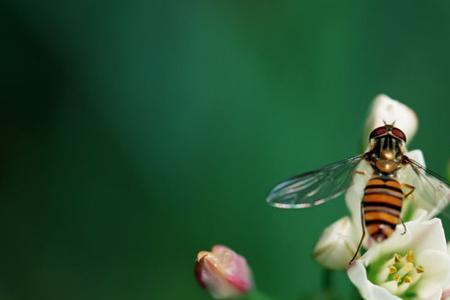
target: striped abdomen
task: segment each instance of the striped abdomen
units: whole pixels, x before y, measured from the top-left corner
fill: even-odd
[[[400,215],[404,196],[400,183],[396,180],[387,176],[381,177],[372,177],[368,182],[364,190],[363,207],[365,225],[368,233],[374,240],[381,241],[389,237],[394,231],[397,224],[400,223]]]

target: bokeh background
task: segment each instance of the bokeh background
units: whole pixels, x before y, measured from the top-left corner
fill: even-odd
[[[312,249],[323,228],[346,213],[343,199],[305,211],[283,211],[268,207],[263,199],[273,184],[284,178],[360,152],[362,128],[370,101],[377,93],[385,93],[408,104],[418,112],[421,124],[411,148],[422,148],[430,168],[443,175],[449,158],[450,68],[450,1],[185,1],[45,1],[3,0],[0,4],[1,59],[0,152],[0,298],[9,300],[42,299],[210,299],[196,284],[193,277],[193,262],[197,252],[219,242],[228,245],[248,258],[260,289],[279,299],[295,299],[320,289],[321,269],[310,257]],[[336,278],[343,300],[353,291],[343,273]]]

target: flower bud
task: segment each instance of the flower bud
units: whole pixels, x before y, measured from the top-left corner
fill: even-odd
[[[211,252],[205,251],[200,251],[197,256],[195,268],[195,274],[199,284],[211,294],[215,299],[223,299],[238,296],[249,292],[252,286],[251,272],[244,257],[240,256],[232,250],[222,245],[214,245]]]
[[[384,125],[384,122],[391,124],[395,121],[395,126],[401,129],[405,133],[408,143],[414,136],[418,127],[418,118],[413,110],[404,104],[385,95],[379,94],[373,101],[366,123],[364,134],[364,144],[367,145],[370,132],[377,127]]]
[[[345,269],[357,250],[358,238],[350,218],[347,216],[340,219],[328,227],[323,233],[316,245],[313,254],[316,261],[320,264],[330,269],[339,270]]]

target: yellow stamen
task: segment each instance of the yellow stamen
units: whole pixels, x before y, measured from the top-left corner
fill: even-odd
[[[407,283],[411,283],[412,281],[412,277],[408,275],[404,277],[403,282]]]
[[[406,257],[406,260],[411,263],[414,262],[414,255],[412,250],[409,250]]]
[[[393,274],[397,272],[397,268],[395,266],[391,266],[389,269],[389,274]]]
[[[401,258],[401,256],[400,255],[396,253],[395,255],[394,253],[394,258],[396,263],[400,262]]]

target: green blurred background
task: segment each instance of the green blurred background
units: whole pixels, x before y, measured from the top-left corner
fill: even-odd
[[[193,263],[196,252],[222,242],[248,258],[260,289],[280,299],[294,299],[320,289],[321,268],[309,256],[323,228],[347,212],[343,200],[306,211],[283,211],[268,207],[263,199],[273,184],[286,177],[359,153],[363,122],[370,102],[377,93],[385,93],[410,105],[420,114],[420,131],[410,147],[423,149],[429,167],[442,174],[449,158],[450,68],[450,2],[440,1],[270,1],[109,1],[43,1],[3,0],[0,5],[1,56],[0,161],[1,236],[0,255],[0,298],[10,300],[37,299],[209,299],[193,279]],[[337,278],[343,300],[352,290],[343,273]]]

